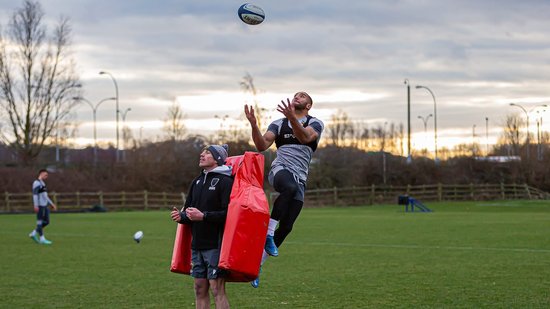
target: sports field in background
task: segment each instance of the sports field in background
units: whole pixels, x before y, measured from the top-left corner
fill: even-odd
[[[494,201],[492,202],[424,203],[435,211],[431,213],[405,213],[403,207],[397,205],[339,208],[304,209],[287,241],[280,249],[280,257],[269,259],[264,267],[259,289],[254,289],[247,283],[229,283],[227,289],[232,308],[550,308],[550,201]],[[0,215],[0,308],[194,308],[194,297],[191,277],[169,272],[175,228],[167,210],[163,212],[137,212],[53,214],[45,236],[54,242],[52,246],[36,245],[28,236],[35,223],[34,215]],[[138,230],[143,230],[145,235],[140,245],[133,242],[132,235]]]

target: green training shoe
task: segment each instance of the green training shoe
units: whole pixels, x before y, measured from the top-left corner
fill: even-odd
[[[42,241],[41,239],[39,243],[45,245],[51,245],[52,243],[52,241],[50,241],[44,238]]]
[[[40,242],[39,238],[37,234],[31,235],[33,234],[29,234],[29,237],[37,243],[41,243]]]

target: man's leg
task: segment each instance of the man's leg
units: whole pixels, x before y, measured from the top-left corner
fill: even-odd
[[[44,212],[42,218],[41,230],[40,235],[40,243],[43,244],[49,245],[53,243],[52,242],[46,239],[44,235],[43,230],[49,223],[49,221],[50,211],[48,207],[40,207]]]
[[[43,228],[46,215],[47,207],[38,207],[37,218],[37,225],[36,230],[39,235],[39,236],[43,236]]]
[[[303,202],[295,199],[291,201],[290,206],[285,214],[281,219],[279,223],[279,227],[277,229],[274,234],[274,242],[277,247],[280,247],[284,240],[292,230],[293,226],[299,215],[303,206]]]
[[[208,292],[209,288],[209,282],[207,278],[207,264],[204,258],[203,252],[198,250],[192,250],[192,275],[194,278],[194,285],[196,308],[199,309],[203,309],[210,308],[210,300]]]
[[[225,287],[225,279],[223,278],[219,278],[215,279],[209,280],[210,287],[215,300],[216,308],[217,309],[226,309],[230,308],[229,306],[229,302],[226,294]]]
[[[39,243],[40,242],[39,237],[40,236],[43,234],[42,227],[42,215],[41,208],[43,207],[38,207],[38,209],[36,213],[36,227],[29,235],[29,237],[35,241],[37,243]]]
[[[299,189],[298,185],[292,173],[286,170],[280,170],[274,177],[273,184],[274,188],[279,194],[274,203],[269,224],[265,247],[265,251],[270,255],[274,256],[278,256],[278,251],[274,239],[275,231],[281,218],[285,217],[294,198]]]
[[[194,281],[194,285],[196,304],[196,308],[199,309],[209,309],[210,307],[210,300],[208,292],[209,288],[209,281],[205,278],[195,278]]]
[[[300,213],[304,202],[297,200],[292,200],[289,208],[280,221],[278,229],[275,230],[274,236],[272,239],[274,245],[278,248],[291,231],[293,227],[293,225]],[[259,281],[259,276],[251,282],[251,286],[255,288],[259,287],[260,279]],[[262,257],[261,264],[262,266],[267,259],[269,255],[264,249]],[[261,266],[260,268],[260,274],[261,272]],[[267,240],[266,245],[267,247]]]

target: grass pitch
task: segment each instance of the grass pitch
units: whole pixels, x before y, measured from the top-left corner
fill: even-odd
[[[292,232],[280,249],[280,257],[269,259],[263,268],[259,289],[254,289],[247,283],[228,283],[227,290],[232,308],[550,308],[550,202],[502,201],[495,202],[427,203],[434,213],[405,213],[402,207],[395,205],[341,208],[304,209]],[[54,242],[51,247],[38,245],[27,237],[35,222],[34,215],[0,215],[0,308],[194,308],[193,278],[169,272],[175,228],[167,210],[163,212],[140,212],[52,214],[50,226],[46,228],[46,236]],[[145,235],[140,245],[133,242],[132,235],[138,230],[143,230]]]

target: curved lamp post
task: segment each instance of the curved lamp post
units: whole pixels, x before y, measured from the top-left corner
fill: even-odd
[[[416,88],[417,89],[423,88],[427,90],[431,95],[433,99],[434,103],[434,114],[433,112],[434,120],[434,135],[435,153],[435,160],[434,160],[437,165],[438,161],[438,157],[437,138],[437,113],[436,100],[435,96],[431,90],[428,87],[420,85],[417,85]]]
[[[410,83],[408,79],[404,79],[404,83],[407,87],[407,130],[408,134],[407,147],[408,154],[407,159],[407,163],[411,163],[412,159],[411,154],[411,135],[410,114]]]
[[[118,163],[119,159],[119,93],[118,86],[116,80],[112,74],[108,72],[104,71],[100,71],[99,74],[102,75],[108,75],[112,80],[115,86],[116,109],[116,160]]]
[[[545,107],[549,106],[545,104],[537,105],[533,107],[528,111],[521,105],[516,103],[512,103],[508,104],[511,106],[515,106],[519,108],[525,113],[526,117],[526,127],[527,135],[526,140],[527,148],[526,150],[527,158],[529,161],[530,155],[530,140],[529,121],[529,113],[539,107]]]
[[[74,100],[79,101],[83,101],[87,103],[92,109],[93,113],[93,128],[94,148],[94,164],[97,164],[97,140],[96,121],[96,113],[99,106],[104,102],[110,100],[115,100],[116,98],[114,97],[106,98],[100,101],[95,105],[84,97],[73,97]]]
[[[427,134],[427,124],[430,117],[433,117],[433,114],[430,114],[425,117],[424,117],[420,115],[417,118],[422,120],[424,126],[425,138],[426,140]]]
[[[131,111],[131,108],[127,108],[126,110],[122,112],[122,111],[120,112],[121,114],[123,125],[123,130],[125,130],[125,126],[126,116],[129,111]],[[126,160],[126,139],[124,135],[124,140],[122,154],[122,161],[125,162]]]

